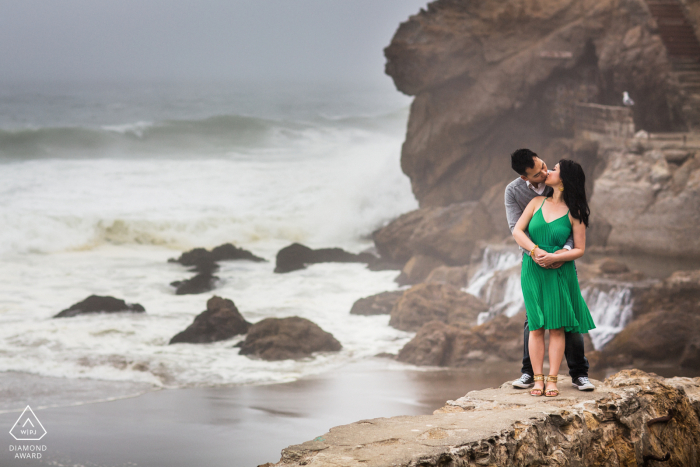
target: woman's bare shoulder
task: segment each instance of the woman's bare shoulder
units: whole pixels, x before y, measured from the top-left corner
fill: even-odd
[[[544,201],[546,198],[546,196],[537,196],[531,200],[528,205],[529,208],[533,208],[533,210],[537,209]]]

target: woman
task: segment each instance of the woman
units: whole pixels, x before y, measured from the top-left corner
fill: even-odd
[[[590,212],[586,200],[584,172],[579,164],[573,161],[562,159],[547,176],[545,184],[554,188],[552,197],[537,196],[531,201],[514,227],[513,236],[518,244],[527,252],[523,260],[521,274],[521,283],[529,325],[529,351],[534,373],[535,384],[530,394],[534,396],[541,396],[545,386],[543,371],[545,329],[550,330],[549,358],[550,374],[546,380],[545,396],[551,397],[559,395],[556,384],[558,371],[565,349],[565,332],[585,333],[595,328],[591,315],[581,294],[573,261],[583,256],[585,249],[585,237]],[[573,230],[574,248],[569,251],[555,254],[566,242]],[[559,269],[547,268],[555,262],[565,262]]]

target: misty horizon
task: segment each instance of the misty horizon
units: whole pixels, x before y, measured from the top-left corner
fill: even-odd
[[[244,83],[274,84],[283,83],[355,83],[359,85],[386,86],[393,85],[385,74],[383,48],[388,45],[399,24],[418,12],[427,1],[392,1],[372,2],[365,0],[345,3],[314,0],[253,2],[245,1],[225,2],[221,1],[172,3],[155,0],[142,2],[96,3],[80,0],[59,3],[31,2],[5,2],[0,23],[0,60],[7,65],[0,72],[0,82],[5,83]]]

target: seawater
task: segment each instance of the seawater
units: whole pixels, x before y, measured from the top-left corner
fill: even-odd
[[[388,327],[388,316],[350,316],[350,305],[360,297],[395,288],[396,271],[371,272],[360,264],[318,264],[289,274],[273,274],[276,251],[296,241],[314,248],[341,247],[356,253],[373,245],[368,234],[394,217],[417,207],[408,179],[400,171],[400,150],[405,131],[409,100],[390,87],[248,84],[186,85],[78,85],[20,84],[0,88],[0,222],[0,282],[0,371],[19,371],[49,376],[142,382],[168,387],[272,383],[292,380],[384,352],[397,352],[413,335]],[[310,319],[341,341],[344,350],[297,361],[266,362],[239,355],[234,346],[242,337],[207,345],[167,344],[171,337],[188,326],[213,294],[232,299],[247,320],[253,323],[267,317],[299,316]],[[207,294],[176,296],[168,283],[192,276],[184,267],[166,261],[193,247],[212,247],[229,241],[269,260],[263,264],[244,261],[221,262],[218,288]],[[52,320],[54,314],[91,294],[114,296],[144,305],[146,314],[104,314]]]

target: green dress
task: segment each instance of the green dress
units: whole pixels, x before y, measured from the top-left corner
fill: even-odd
[[[558,329],[564,327],[566,332],[585,333],[596,327],[581,293],[573,260],[566,262],[558,269],[548,269],[540,267],[529,255],[524,254],[521,272],[521,283],[530,330],[544,329]],[[547,224],[542,213],[543,202],[538,211],[533,216],[528,227],[530,238],[541,249],[550,253],[561,250],[573,230],[567,214]]]

